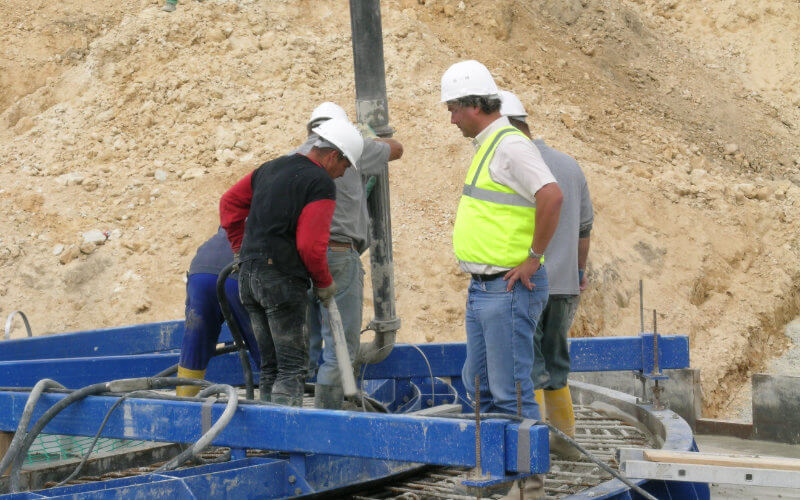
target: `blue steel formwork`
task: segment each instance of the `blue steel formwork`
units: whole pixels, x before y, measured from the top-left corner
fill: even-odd
[[[465,401],[460,375],[466,351],[464,343],[443,344],[397,345],[384,361],[364,367],[360,376],[365,391],[396,413],[384,414],[317,410],[245,404],[240,405],[233,419],[212,444],[231,447],[240,458],[245,448],[275,450],[273,455],[144,476],[24,493],[0,498],[142,498],[245,497],[282,498],[330,490],[394,474],[419,464],[476,467],[475,421],[411,416],[404,413],[439,404]],[[51,378],[71,389],[109,380],[151,376],[177,363],[184,322],[172,322],[62,334],[0,343],[0,388],[30,387],[43,378]],[[507,420],[489,419],[480,423],[482,484],[487,485],[549,470],[548,430],[543,425],[525,426]],[[101,436],[112,438],[191,443],[202,435],[201,402],[135,399],[124,402],[111,416]],[[571,339],[572,371],[653,370],[653,334],[633,337]],[[93,436],[116,397],[91,396],[65,409],[43,430],[47,434]],[[658,336],[659,367],[664,369],[689,367],[688,340],[685,336]],[[29,393],[0,389],[0,431],[15,431]],[[244,384],[237,354],[233,353],[213,358],[207,373],[207,380],[235,385]],[[681,483],[642,481],[643,487],[666,498],[707,498],[707,488]],[[671,417],[659,429],[671,449],[690,450],[693,445],[688,425]],[[592,493],[592,498],[637,498],[636,494],[610,481]],[[65,395],[45,393],[40,400],[33,421]],[[225,405],[214,404],[211,418],[219,418]],[[657,414],[639,405],[644,416]],[[221,341],[230,341],[230,334],[224,330]]]

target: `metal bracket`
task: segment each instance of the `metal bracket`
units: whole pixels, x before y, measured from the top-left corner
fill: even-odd
[[[390,332],[394,332],[400,329],[401,325],[401,318],[393,318],[388,320],[382,320],[372,319],[367,326],[367,330],[372,330],[378,333]]]

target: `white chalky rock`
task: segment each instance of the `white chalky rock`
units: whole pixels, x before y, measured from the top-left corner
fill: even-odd
[[[203,169],[197,168],[189,168],[180,178],[185,181],[190,180],[201,177],[204,175]]]
[[[92,243],[98,245],[104,243],[107,238],[105,234],[101,230],[93,229],[83,234],[83,243]]]

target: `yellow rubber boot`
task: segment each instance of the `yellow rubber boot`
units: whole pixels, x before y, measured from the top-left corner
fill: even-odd
[[[186,378],[203,380],[206,372],[206,370],[193,370],[179,366],[177,373],[177,378]],[[203,387],[198,386],[184,385],[186,386],[176,386],[176,395],[182,397],[195,397]]]
[[[568,386],[555,390],[546,390],[543,392],[544,396],[547,419],[554,426],[570,437],[574,438],[575,432],[575,420],[570,390]],[[570,459],[575,459],[580,457],[580,452],[574,447],[554,433],[550,434],[550,444],[551,452]]]
[[[544,421],[546,417],[546,410],[544,396],[544,391],[541,389],[539,389],[534,391],[535,400],[539,406],[540,410],[540,415]]]

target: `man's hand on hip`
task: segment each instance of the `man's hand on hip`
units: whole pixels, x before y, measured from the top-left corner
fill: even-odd
[[[533,275],[537,272],[541,264],[538,259],[531,258],[529,257],[519,265],[507,272],[503,279],[507,281],[507,291],[511,291],[516,281],[520,281],[528,290],[532,290],[535,286],[530,280]]]
[[[323,306],[327,307],[330,305],[330,301],[334,298],[336,291],[336,287],[333,281],[330,286],[323,288],[315,288],[315,296],[319,299]]]

